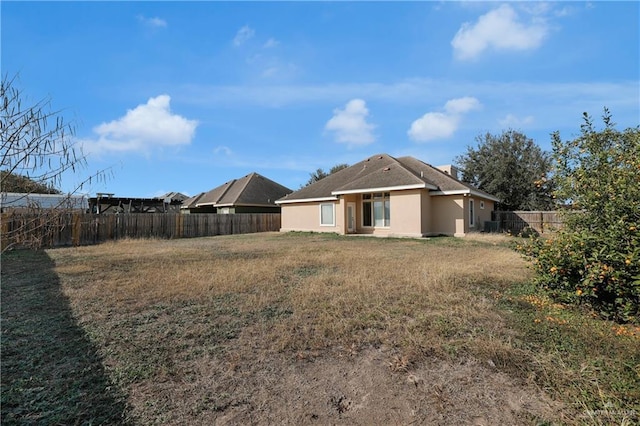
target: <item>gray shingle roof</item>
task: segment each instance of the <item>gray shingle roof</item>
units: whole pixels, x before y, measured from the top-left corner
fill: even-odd
[[[195,208],[197,203],[200,199],[200,198],[206,193],[202,192],[183,201],[181,208],[185,209],[188,208]]]
[[[334,198],[339,194],[353,192],[364,192],[395,188],[424,188],[434,191],[458,191],[467,192],[497,200],[492,196],[458,180],[432,166],[412,157],[402,157],[397,159],[386,154],[378,154],[328,176],[323,179],[281,198],[278,202],[283,203],[315,199]]]
[[[195,203],[196,206],[203,206],[207,205],[216,206],[275,206],[275,201],[280,198],[293,191],[257,173],[251,173],[241,178],[232,180],[203,194]]]

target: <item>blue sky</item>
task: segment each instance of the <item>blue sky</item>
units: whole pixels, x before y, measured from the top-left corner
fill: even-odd
[[[583,111],[598,119],[606,105],[620,129],[640,125],[640,7],[638,2],[111,2],[1,2],[2,74],[19,74],[19,86],[31,102],[46,97],[76,125],[76,143],[88,155],[88,167],[64,178],[62,190],[68,191],[97,169],[111,168],[109,180],[84,188],[90,192],[112,192],[119,196],[152,197],[172,190],[194,195],[255,171],[295,190],[319,167],[327,169],[338,163],[354,163],[374,154],[411,155],[433,165],[449,164],[482,134],[517,129],[535,140],[544,149],[550,149],[550,133],[558,129],[565,140],[577,136]]]

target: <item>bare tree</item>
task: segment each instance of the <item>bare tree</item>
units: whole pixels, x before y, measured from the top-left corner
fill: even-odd
[[[4,75],[0,84],[0,172],[0,189],[4,196],[11,182],[18,177],[23,177],[34,183],[34,188],[45,187],[54,189],[60,187],[64,173],[70,171],[74,173],[87,166],[86,158],[74,140],[75,128],[72,124],[65,121],[59,110],[52,110],[50,97],[45,98],[30,105],[23,105],[23,91],[16,87],[17,76],[11,77]],[[45,211],[34,211],[33,217],[10,229],[7,222],[2,227],[2,252],[15,245],[34,247],[41,247],[46,236],[43,230],[51,228],[44,217]],[[47,217],[52,216],[52,212],[62,213],[65,206],[70,205],[69,198],[96,180],[104,180],[106,170],[101,170],[85,179],[67,194],[67,199],[61,197],[58,208],[47,211]]]

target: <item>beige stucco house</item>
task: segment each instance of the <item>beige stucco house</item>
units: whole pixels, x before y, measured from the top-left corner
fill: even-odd
[[[375,155],[288,195],[275,202],[281,206],[281,231],[302,231],[329,232],[341,234],[370,234],[384,236],[397,236],[416,237],[436,235],[464,236],[470,232],[483,230],[484,222],[491,220],[491,212],[498,199],[457,179],[455,168],[447,166],[437,168],[412,157],[395,158],[385,154]]]

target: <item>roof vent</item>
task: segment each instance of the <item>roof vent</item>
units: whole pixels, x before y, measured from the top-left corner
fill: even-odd
[[[382,170],[385,171],[389,171],[390,169],[390,167],[386,167]]]
[[[378,159],[383,159],[383,156],[379,156]]]

